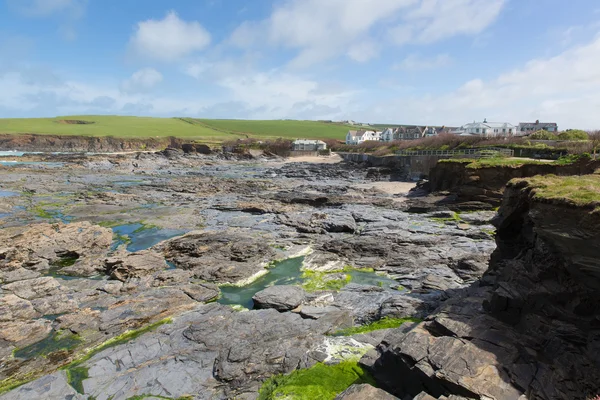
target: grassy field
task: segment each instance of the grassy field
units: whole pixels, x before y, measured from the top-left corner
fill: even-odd
[[[203,126],[229,133],[245,134],[251,137],[281,138],[294,139],[302,138],[311,139],[336,139],[343,140],[351,127],[343,124],[327,123],[312,121],[282,120],[224,120],[192,119],[191,120]]]
[[[341,124],[333,124],[310,121],[281,120],[265,121],[243,120],[216,120],[184,118],[161,118],[118,116],[64,116],[53,118],[0,119],[0,134],[17,134],[21,133],[67,135],[98,136],[110,136],[126,138],[165,137],[172,136],[206,142],[217,142],[247,137],[256,138],[276,138],[280,137],[292,139],[301,138],[328,139],[344,139],[349,127]],[[78,121],[89,123],[74,123]]]

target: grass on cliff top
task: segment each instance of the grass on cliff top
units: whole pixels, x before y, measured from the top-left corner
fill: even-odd
[[[491,158],[487,159],[447,159],[438,161],[441,163],[453,163],[466,164],[466,167],[470,169],[476,169],[492,167],[504,166],[509,167],[513,167],[517,168],[527,164],[537,164],[535,165],[549,164],[549,162],[540,161],[531,159],[503,158]]]
[[[451,163],[466,164],[466,167],[470,169],[476,169],[492,167],[512,167],[517,168],[526,165],[569,165],[581,161],[590,161],[590,155],[585,153],[581,154],[572,154],[560,157],[558,160],[552,161],[545,161],[523,158],[504,158],[500,157],[476,159],[446,159],[438,161],[441,163]]]
[[[265,381],[259,392],[259,400],[274,400],[278,399],[299,400],[333,400],[337,395],[345,390],[353,384],[361,384],[366,383],[376,386],[374,380],[369,373],[359,366],[357,362],[346,361],[336,365],[327,365],[319,363],[309,369],[297,370],[288,375],[280,375],[272,377]]]
[[[90,136],[111,136],[121,138],[164,138],[172,136],[210,143],[214,143],[243,138],[274,138],[343,139],[350,127],[346,125],[313,121],[281,120],[264,121],[246,120],[220,120],[181,118],[164,118],[121,116],[63,116],[52,118],[16,118],[0,119],[0,134],[42,134]]]
[[[512,180],[508,185],[515,186],[526,182],[533,190],[533,195],[534,199],[541,199],[554,200],[584,207],[594,207],[596,213],[600,210],[600,175],[594,173],[593,175],[573,176],[542,175],[529,178],[517,179]]]

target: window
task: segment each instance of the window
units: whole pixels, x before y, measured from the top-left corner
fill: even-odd
[[[481,130],[478,128],[476,128],[476,133],[481,133],[479,131]]]
[[[506,129],[503,129],[503,133],[506,133]]]

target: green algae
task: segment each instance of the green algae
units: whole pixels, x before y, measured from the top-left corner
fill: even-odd
[[[331,336],[349,336],[357,334],[367,333],[373,331],[384,329],[397,328],[403,324],[407,322],[420,322],[421,320],[414,318],[384,318],[369,324],[360,326],[348,328],[336,332]]]
[[[152,398],[164,400],[189,400],[193,399],[193,396],[189,395],[190,396],[184,396],[186,395],[177,398],[167,397],[159,395],[144,394],[142,395],[138,395],[127,398],[126,400],[143,400],[148,398]]]
[[[66,370],[67,380],[70,385],[80,394],[84,394],[83,381],[89,377],[89,368],[80,366],[76,367],[73,367]]]
[[[346,361],[335,365],[327,365],[319,363],[308,369],[297,370],[288,375],[278,375],[270,378],[264,382],[259,392],[259,400],[273,400],[285,398],[291,400],[312,400],[316,399],[325,400],[333,400],[340,393],[353,384],[358,384],[367,383],[375,386],[375,382],[368,372],[359,366],[357,362],[350,361]]]
[[[308,270],[303,272],[302,277],[303,281],[302,287],[308,292],[324,291],[331,290],[338,291],[351,282],[352,278],[349,274],[341,273],[339,278],[332,278],[332,275],[336,272],[330,272],[310,271]]]
[[[37,357],[45,357],[52,353],[59,351],[68,351],[73,349],[82,343],[82,338],[78,335],[71,334],[70,332],[57,331],[49,335],[44,339],[25,347],[13,350],[13,355],[15,358],[30,359]]]

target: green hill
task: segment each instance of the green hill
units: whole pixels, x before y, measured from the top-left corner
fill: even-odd
[[[250,137],[259,138],[286,138],[343,139],[350,127],[340,124],[309,121],[281,120],[264,121],[246,120],[218,120],[183,118],[163,118],[116,116],[62,116],[54,118],[26,118],[0,119],[0,134],[44,134],[94,136],[110,136],[126,138],[163,137],[173,136],[181,138],[187,138],[204,142],[220,142],[234,139]]]

